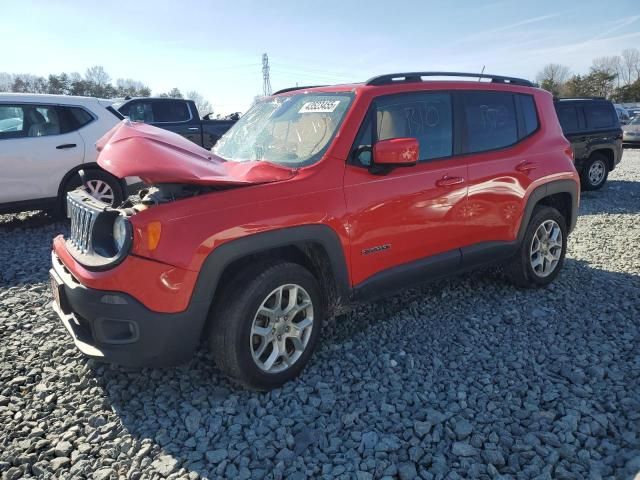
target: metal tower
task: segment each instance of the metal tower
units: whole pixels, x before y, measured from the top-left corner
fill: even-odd
[[[270,80],[270,75],[269,73],[270,69],[269,64],[268,57],[267,53],[263,53],[262,57],[263,87],[263,96],[267,96],[271,95],[272,91]]]

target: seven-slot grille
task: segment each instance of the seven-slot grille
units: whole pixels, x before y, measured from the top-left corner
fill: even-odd
[[[91,248],[90,239],[93,225],[100,211],[85,202],[86,197],[76,192],[70,192],[67,197],[67,214],[71,220],[70,236],[68,240],[70,244],[74,247],[81,253],[87,253]]]

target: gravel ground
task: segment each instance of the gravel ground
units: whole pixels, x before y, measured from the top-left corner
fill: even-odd
[[[130,371],[85,360],[75,349],[48,306],[47,275],[51,237],[67,228],[38,213],[0,217],[0,472],[3,478],[192,478],[421,478],[555,478],[562,479],[633,478],[640,466],[640,150],[629,151],[603,191],[583,194],[578,226],[571,238],[564,271],[553,285],[543,291],[520,291],[506,284],[497,273],[479,273],[403,293],[356,310],[328,329],[314,358],[300,379],[265,395],[236,389],[221,376],[204,349],[188,364],[176,369]]]

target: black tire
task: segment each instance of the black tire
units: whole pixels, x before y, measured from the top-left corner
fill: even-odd
[[[609,171],[608,160],[605,155],[596,152],[591,155],[583,168],[580,176],[583,190],[597,190],[603,187],[607,180]],[[591,176],[590,172],[595,173]],[[601,172],[603,173],[596,174],[596,173]],[[591,171],[595,168],[594,172]]]
[[[117,207],[123,203],[125,194],[121,181],[119,179],[105,171],[97,168],[89,168],[84,171],[86,182],[97,181],[101,181],[108,185],[113,193],[113,199],[111,206]],[[81,186],[81,179],[79,173],[74,173],[61,188],[57,206],[54,214],[59,217],[64,217],[66,214],[66,197],[68,192],[72,191]]]
[[[237,382],[252,389],[265,390],[276,388],[297,377],[306,365],[316,346],[324,318],[323,304],[319,285],[314,276],[305,268],[295,263],[282,262],[257,265],[241,272],[223,289],[212,311],[211,326],[209,336],[209,346],[219,369]],[[295,284],[303,288],[310,298],[312,306],[313,322],[306,346],[297,360],[283,371],[274,373],[265,371],[258,366],[252,355],[253,342],[252,327],[257,311],[273,291],[286,284]]]
[[[562,268],[566,254],[567,242],[567,231],[566,222],[563,216],[554,208],[547,206],[537,206],[534,210],[523,239],[516,254],[505,268],[505,272],[513,284],[519,287],[526,288],[544,287],[553,281],[557,276]],[[531,252],[534,236],[539,227],[549,220],[553,221],[559,226],[562,236],[560,256],[554,269],[547,276],[542,276],[534,270],[532,263]]]

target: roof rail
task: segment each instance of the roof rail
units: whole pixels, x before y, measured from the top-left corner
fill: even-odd
[[[327,86],[325,85],[312,85],[310,86],[290,87],[279,90],[271,94],[274,95],[290,92],[293,91],[306,89],[320,87]]]
[[[417,82],[422,81],[422,77],[434,77],[438,76],[447,77],[467,77],[480,79],[484,78],[489,79],[494,83],[506,83],[515,85],[532,87],[535,85],[528,80],[519,78],[494,75],[482,73],[448,72],[411,72],[407,73],[398,73],[381,75],[373,77],[366,81],[366,85],[381,85],[399,82]]]

